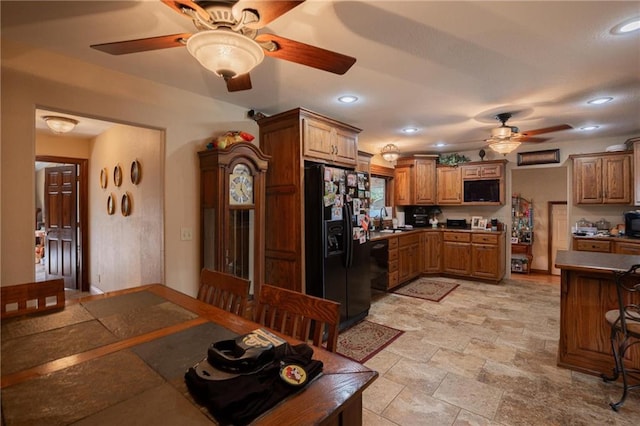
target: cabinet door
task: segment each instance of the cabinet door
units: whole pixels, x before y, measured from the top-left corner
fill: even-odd
[[[640,255],[640,243],[620,242],[616,241],[614,244],[614,252],[618,254]]]
[[[633,183],[634,181],[635,201],[635,205],[640,207],[640,141],[634,143],[634,176]]]
[[[356,165],[358,157],[358,139],[357,134],[343,129],[337,128],[335,131],[335,149],[334,160],[335,162],[347,165]]]
[[[443,272],[446,272],[461,275],[469,275],[471,271],[470,264],[470,243],[446,241],[443,244],[443,261]]]
[[[603,175],[602,180],[603,188],[602,195],[603,203],[608,204],[630,204],[632,195],[631,182],[631,155],[622,155],[624,156],[606,157],[602,158],[602,171]]]
[[[442,167],[437,169],[437,200],[438,204],[462,204],[462,188],[461,169],[457,167]]]
[[[432,273],[440,272],[441,246],[441,232],[424,232],[423,235],[424,239],[423,248],[423,256],[422,256],[424,263],[423,268],[423,272]]]
[[[471,250],[472,276],[483,278],[497,278],[499,269],[498,260],[498,249],[496,245],[488,244],[474,244],[471,245]]]
[[[394,194],[395,204],[399,206],[412,205],[411,188],[411,174],[412,166],[401,166],[395,168],[394,175]]]
[[[303,145],[303,152],[304,156],[317,158],[332,161],[335,153],[335,132],[332,126],[317,120],[307,118],[303,118],[303,130],[304,134]]]
[[[403,283],[410,279],[411,275],[411,246],[405,246],[398,249],[398,279],[399,283]]]
[[[415,178],[414,182],[415,194],[415,204],[421,204],[432,205],[437,203],[436,188],[436,163],[435,159],[421,159],[416,160],[415,169]]]
[[[601,158],[578,158],[574,160],[574,178],[575,200],[576,204],[601,204],[603,199],[602,196],[602,163]]]

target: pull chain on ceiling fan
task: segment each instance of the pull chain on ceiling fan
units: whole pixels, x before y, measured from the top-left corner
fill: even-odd
[[[277,18],[304,2],[304,0],[276,1],[243,0],[227,1],[161,0],[162,2],[181,15],[192,20],[195,26],[199,31],[194,34],[184,33],[117,42],[91,45],[90,47],[113,55],[126,54],[182,46],[186,46],[189,52],[205,67],[224,79],[230,92],[251,89],[250,71],[262,62],[265,55],[341,75],[347,72],[356,61],[355,58],[272,34],[258,34],[258,30]]]

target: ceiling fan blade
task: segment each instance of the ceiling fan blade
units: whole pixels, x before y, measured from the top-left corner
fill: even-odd
[[[162,2],[178,13],[182,16],[192,19],[192,16],[188,15],[183,12],[183,8],[188,8],[193,10],[197,13],[206,21],[210,20],[210,16],[208,12],[198,5],[195,1],[189,0],[162,0]]]
[[[247,90],[251,89],[252,87],[251,81],[249,72],[245,74],[241,75],[226,80],[227,88],[229,92],[233,92]]]
[[[572,126],[571,126],[567,124],[563,124],[561,125],[560,125],[544,128],[526,131],[527,132],[523,132],[523,135],[527,137],[530,136],[534,136],[540,134],[555,132],[565,130],[572,129]]]
[[[254,29],[259,29],[265,26],[269,23],[305,1],[305,0],[271,1],[263,0],[239,0],[232,8],[234,17],[237,19],[241,18],[243,10],[248,9],[257,11],[259,18],[259,20],[255,22],[245,22],[246,27]]]
[[[285,38],[271,34],[259,34],[255,40],[262,44],[272,42],[278,47],[272,51],[265,47],[265,55],[305,65],[322,70],[342,75],[347,72],[356,61],[355,58]]]
[[[173,47],[184,46],[186,41],[191,35],[190,33],[180,33],[182,34],[177,34],[140,39],[116,42],[92,45],[89,47],[114,55],[119,55],[169,48]]]
[[[525,136],[519,139],[520,142],[537,143],[545,142],[546,141],[550,139],[548,138],[546,138],[530,137]]]

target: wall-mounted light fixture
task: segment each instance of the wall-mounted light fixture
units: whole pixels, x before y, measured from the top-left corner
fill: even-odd
[[[395,144],[388,144],[382,148],[381,153],[382,157],[387,161],[391,162],[395,161],[399,158],[400,152],[398,148]]]
[[[76,120],[71,118],[58,116],[42,116],[43,120],[45,121],[47,125],[54,133],[61,134],[67,133],[74,129],[79,122]]]

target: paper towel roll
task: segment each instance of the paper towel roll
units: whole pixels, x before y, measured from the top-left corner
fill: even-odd
[[[405,213],[403,212],[397,212],[396,215],[399,228],[400,227],[404,227],[405,225]]]

